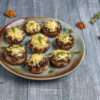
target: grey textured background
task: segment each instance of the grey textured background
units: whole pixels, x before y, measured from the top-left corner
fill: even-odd
[[[85,59],[83,63],[80,65],[79,69],[67,77],[62,78],[57,80],[41,82],[39,81],[31,81],[22,79],[12,75],[0,66],[0,100],[100,100],[100,52],[100,40],[98,40],[96,35],[100,34],[100,23],[99,21],[94,25],[92,26],[88,24],[88,28],[80,32],[84,38],[87,50],[87,54]],[[55,17],[60,19],[66,22],[70,15],[71,17],[72,15],[72,21],[68,22],[71,26],[75,27],[75,23],[79,20],[83,20],[87,24],[91,16],[95,13],[99,11],[100,11],[100,0],[9,0],[11,1],[5,0],[0,0],[0,24],[1,26],[6,24],[7,23],[12,20],[3,16],[1,12],[5,12],[7,8],[13,7],[17,12],[17,17],[26,16],[44,16]]]

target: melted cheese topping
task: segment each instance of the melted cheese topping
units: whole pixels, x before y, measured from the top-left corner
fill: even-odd
[[[57,49],[59,50],[54,50],[52,54],[56,59],[65,59],[71,57],[71,55],[69,51],[63,50],[61,50]]]
[[[57,39],[65,43],[71,43],[72,41],[72,37],[70,37],[68,33],[64,33],[60,34],[58,37],[57,35]]]
[[[35,47],[40,48],[48,47],[49,44],[47,43],[48,39],[48,37],[44,36],[45,35],[38,33],[40,34],[33,35],[31,40],[31,44]]]
[[[18,56],[22,56],[23,54],[24,52],[25,54],[25,50],[24,46],[18,45],[14,45],[9,47],[6,49],[6,50],[11,53],[12,56],[15,56],[13,55]]]
[[[58,26],[58,23],[57,22],[53,20],[49,20],[49,21],[45,23],[45,27],[49,28],[50,30],[50,32],[54,32]]]
[[[20,29],[16,27],[12,27],[12,28],[7,29],[7,35],[5,36],[10,37],[13,39],[11,40],[15,40],[15,39],[20,41],[21,40],[23,39],[25,35],[23,31]]]
[[[35,55],[34,53],[28,61],[29,64],[34,66],[39,64],[44,58],[43,54],[38,54],[36,53]]]
[[[33,30],[37,32],[38,31],[40,31],[40,25],[36,22],[32,20],[28,21],[26,24],[26,28],[27,32],[31,32],[29,33],[33,32]]]

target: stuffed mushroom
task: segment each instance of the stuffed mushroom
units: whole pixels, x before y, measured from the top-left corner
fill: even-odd
[[[6,32],[5,37],[9,44],[18,44],[22,42],[25,36],[24,31],[17,27],[13,27],[6,29]]]
[[[30,42],[29,46],[32,50],[33,52],[37,52],[41,53],[47,51],[50,46],[50,44],[48,39],[49,38],[44,35],[40,33],[37,34],[32,36],[32,38]]]
[[[63,33],[59,34],[56,38],[56,44],[59,49],[61,49],[68,50],[72,48],[74,44],[74,39],[72,35],[68,33]]]
[[[32,56],[28,59],[27,60],[27,65],[29,69],[29,71],[35,74],[41,73],[48,70],[48,61],[47,57],[46,57],[42,54],[34,53],[36,54],[32,54]]]
[[[9,63],[13,65],[22,64],[25,62],[26,58],[26,50],[24,46],[20,45],[14,45],[16,44],[13,45],[5,48],[5,49],[3,53],[3,56],[5,60]]]
[[[37,33],[40,32],[41,27],[40,24],[33,20],[30,20],[26,21],[26,22],[24,26],[24,29],[27,33],[28,35],[32,35]]]
[[[49,37],[54,37],[58,35],[61,31],[62,30],[61,25],[58,21],[52,20],[47,20],[49,21],[45,22],[41,30],[42,30],[42,34],[43,33]]]
[[[54,50],[52,53],[51,52],[49,56],[50,60],[50,64],[54,66],[54,67],[61,68],[65,66],[67,66],[67,64],[69,64],[71,60],[71,55],[69,51],[68,51],[57,49],[58,50]]]

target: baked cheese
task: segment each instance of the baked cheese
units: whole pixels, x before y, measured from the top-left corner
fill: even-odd
[[[6,37],[11,37],[12,40],[19,40],[19,41],[23,39],[25,35],[24,33],[20,28],[16,27],[12,27],[12,28],[7,29],[7,32]]]
[[[32,33],[30,32],[37,31],[35,32],[40,31],[40,25],[36,22],[33,20],[29,20],[26,24],[26,28],[27,32]]]
[[[57,27],[58,27],[58,23],[57,22],[53,20],[50,20],[45,23],[45,27],[47,27],[50,31],[51,32],[55,32]]]
[[[39,64],[44,58],[44,55],[42,54],[35,53],[35,55],[34,53],[28,61],[29,64],[34,66]]]
[[[49,45],[47,41],[48,41],[48,37],[47,37],[44,35],[40,33],[37,34],[32,36],[31,43],[34,47],[39,48],[44,48],[49,46],[47,45]]]
[[[12,56],[15,56],[13,55],[18,56],[22,56],[23,54],[24,52],[25,54],[25,50],[24,46],[20,45],[13,45],[9,47],[6,49],[9,53],[11,53]]]
[[[51,55],[52,55],[57,59],[64,59],[72,57],[71,56],[71,55],[70,51],[63,50],[57,49],[58,50],[54,50]]]
[[[61,33],[61,35],[60,33],[58,37],[57,35],[57,39],[63,42],[64,43],[72,43],[72,37],[67,33]]]

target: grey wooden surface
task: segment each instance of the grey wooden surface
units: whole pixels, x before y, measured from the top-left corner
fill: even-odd
[[[57,80],[41,82],[39,81],[31,81],[22,79],[15,76],[6,71],[1,65],[0,68],[0,100],[100,100],[100,50],[100,40],[97,39],[96,34],[100,34],[100,21],[99,21],[94,25],[92,26],[88,24],[88,28],[82,31],[81,31],[77,29],[83,37],[85,41],[87,54],[85,59],[83,63],[80,65],[79,69],[75,71],[75,72],[68,76]],[[70,22],[68,22],[71,26],[75,27],[75,23],[79,20],[83,20],[87,24],[90,19],[96,12],[100,11],[100,0],[9,0],[11,1],[5,0],[0,0],[0,26],[7,24],[8,22],[12,20],[3,16],[1,12],[5,12],[7,8],[13,7],[17,12],[17,17],[26,16],[46,16],[58,18],[62,20],[67,22],[67,20],[71,15],[72,19]]]

